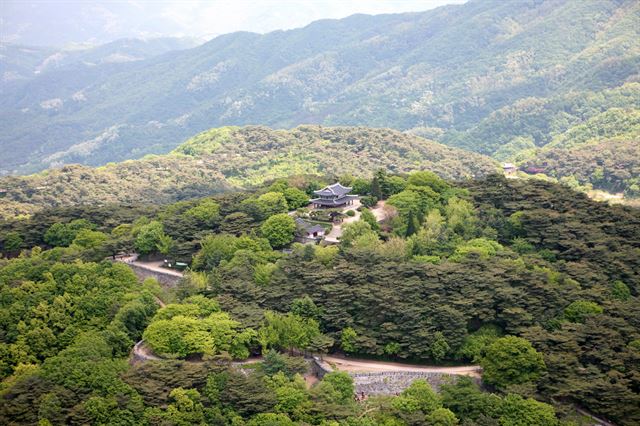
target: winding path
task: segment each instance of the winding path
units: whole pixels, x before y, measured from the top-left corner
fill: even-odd
[[[418,364],[407,364],[401,363],[348,358],[337,356],[323,356],[323,360],[334,366],[339,370],[351,373],[368,372],[412,372],[435,373],[443,373],[457,375],[465,375],[473,377],[481,377],[481,367],[477,365],[459,366],[434,366]]]

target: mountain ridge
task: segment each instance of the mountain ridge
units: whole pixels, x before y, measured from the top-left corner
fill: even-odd
[[[81,165],[67,165],[28,176],[12,176],[0,177],[0,217],[8,218],[32,213],[47,207],[93,204],[166,203],[262,184],[268,181],[295,175],[336,176],[351,174],[355,176],[368,176],[381,169],[402,173],[418,170],[430,170],[447,179],[461,180],[488,175],[498,170],[497,163],[485,156],[450,147],[416,136],[389,129],[373,129],[361,127],[327,127],[306,125],[289,130],[275,130],[262,126],[228,127],[212,129],[194,136],[167,155],[150,155],[138,160],[129,160],[93,168]]]
[[[279,128],[290,128],[303,123],[389,127],[405,130],[424,126],[442,129],[444,143],[460,146],[448,133],[464,132],[486,119],[491,112],[531,97],[549,98],[574,92],[611,90],[638,79],[640,66],[639,5],[634,1],[586,3],[547,0],[528,3],[488,1],[446,6],[425,12],[371,16],[356,15],[340,20],[314,22],[303,28],[264,34],[234,33],[220,36],[198,47],[105,69],[82,70],[43,77],[9,87],[0,106],[0,147],[20,146],[0,161],[1,173],[28,173],[71,161],[93,165],[169,151],[192,134],[223,125],[261,124]],[[118,125],[119,135],[106,147],[82,159],[61,157],[52,164],[47,157],[98,137]],[[79,92],[85,98],[79,102],[72,97]]]

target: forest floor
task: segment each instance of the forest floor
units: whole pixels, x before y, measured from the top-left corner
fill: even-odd
[[[465,375],[479,378],[481,375],[481,367],[477,365],[459,366],[434,366],[418,364],[409,364],[393,362],[379,361],[341,357],[335,356],[323,356],[323,360],[333,366],[335,369],[351,373],[370,372],[414,372],[437,373],[443,373],[459,375]]]

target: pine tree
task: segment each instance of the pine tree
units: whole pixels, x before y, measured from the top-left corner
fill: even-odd
[[[405,236],[408,237],[416,233],[419,227],[418,221],[414,214],[413,210],[409,210],[407,218],[407,226]]]
[[[377,176],[373,178],[371,186],[371,194],[379,200],[383,199],[383,195],[380,186]]]

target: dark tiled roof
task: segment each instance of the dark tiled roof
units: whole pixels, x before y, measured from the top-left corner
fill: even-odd
[[[321,196],[339,196],[337,197],[343,196],[351,192],[352,188],[343,186],[339,183],[335,183],[317,191],[314,191],[315,194]]]
[[[324,232],[326,230],[321,226],[316,224],[312,224],[300,218],[296,218],[295,221],[297,226],[301,229],[308,233],[320,232]]]

